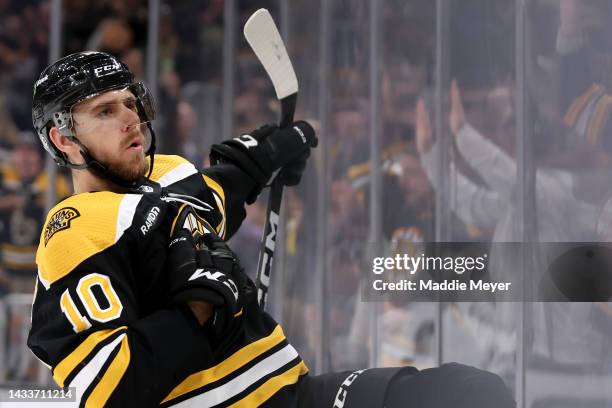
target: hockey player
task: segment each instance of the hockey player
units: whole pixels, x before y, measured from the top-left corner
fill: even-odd
[[[287,186],[298,183],[311,147],[317,146],[313,129],[305,122],[295,122],[288,130],[267,126],[212,147],[212,166],[201,171],[179,156],[154,155],[155,138],[151,122],[156,115],[145,85],[135,82],[127,67],[111,55],[99,52],[84,52],[66,56],[44,70],[34,88],[33,122],[43,144],[59,165],[71,167],[76,194],[59,203],[48,213],[37,254],[38,273],[28,345],[40,360],[52,368],[54,379],[60,387],[74,387],[81,407],[137,407],[162,406],[199,407],[344,407],[397,407],[488,406],[509,407],[514,405],[500,379],[488,373],[455,364],[419,373],[413,368],[374,369],[309,377],[306,365],[285,338],[281,327],[257,305],[254,287],[225,241],[236,231],[244,217],[244,204],[252,203],[261,189],[277,174]]]

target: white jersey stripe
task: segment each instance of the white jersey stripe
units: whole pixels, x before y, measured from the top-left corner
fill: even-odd
[[[70,383],[69,387],[76,387],[76,400],[80,403],[83,394],[92,383],[97,376],[102,367],[109,357],[112,352],[121,342],[126,335],[127,334],[123,333],[110,343],[99,350],[95,356],[79,373]]]
[[[37,268],[37,277],[38,279],[46,290],[49,290],[50,286],[50,282],[47,280],[43,278],[43,274],[41,273],[40,268]],[[37,285],[36,286],[37,288]]]
[[[298,353],[290,344],[267,357],[240,375],[226,383],[218,387],[171,406],[179,408],[200,408],[211,407],[222,403],[246,390],[249,387],[293,360],[298,357]]]
[[[169,185],[179,181],[199,172],[192,163],[183,163],[178,166],[164,174],[157,182],[163,187],[167,187]]]
[[[129,228],[132,223],[137,206],[142,198],[142,195],[138,194],[125,194],[124,198],[122,199],[119,207],[117,221],[115,239],[115,243],[119,240],[125,231],[125,230]]]

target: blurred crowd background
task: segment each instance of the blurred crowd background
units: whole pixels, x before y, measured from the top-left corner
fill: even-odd
[[[612,407],[612,305],[608,303],[571,303],[519,304],[504,302],[362,302],[360,282],[370,252],[418,254],[423,242],[571,242],[610,241],[612,226],[605,215],[612,188],[612,3],[608,0],[261,0],[257,1],[201,0],[160,1],[154,79],[147,66],[150,2],[141,0],[65,0],[61,2],[61,55],[84,50],[103,50],[119,56],[140,79],[155,83],[158,118],[155,125],[162,153],[179,154],[204,168],[211,144],[277,120],[280,109],[266,75],[241,35],[241,27],[253,11],[266,6],[279,22],[301,85],[297,116],[314,122],[321,140],[301,185],[285,192],[280,246],[275,264],[270,309],[314,372],[370,366],[409,364],[423,368],[455,360],[501,374],[524,407]],[[51,0],[0,0],[0,383],[48,383],[50,377],[25,347],[34,277],[36,249],[50,191],[59,199],[72,193],[69,174],[61,170],[50,180],[45,156],[31,127],[32,83],[49,61]],[[266,196],[248,208],[247,220],[231,242],[249,273],[255,273],[266,203]],[[491,246],[489,273],[494,276],[514,261]],[[543,285],[539,278],[529,279],[534,286]]]

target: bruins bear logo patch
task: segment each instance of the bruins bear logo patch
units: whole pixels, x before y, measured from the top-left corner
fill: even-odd
[[[50,219],[45,229],[44,237],[45,247],[53,235],[58,232],[69,228],[70,226],[71,220],[80,216],[80,214],[75,208],[71,207],[64,207],[53,214]]]

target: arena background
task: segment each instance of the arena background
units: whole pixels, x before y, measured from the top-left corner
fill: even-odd
[[[3,388],[51,383],[50,373],[30,353],[25,344],[35,269],[33,257],[46,207],[70,192],[70,176],[53,165],[39,147],[31,125],[32,82],[49,61],[80,50],[104,50],[117,55],[152,89],[160,115],[155,124],[161,152],[179,154],[204,167],[211,144],[277,119],[279,108],[267,76],[242,37],[242,25],[254,10],[266,6],[278,22],[301,84],[296,116],[315,122],[320,142],[301,185],[286,191],[269,309],[314,372],[402,364],[424,368],[455,360],[498,373],[515,394],[519,407],[546,408],[612,407],[612,307],[610,303],[415,302],[361,302],[359,284],[364,261],[373,252],[389,254],[427,242],[572,242],[597,239],[610,242],[605,219],[572,227],[584,214],[579,208],[603,208],[612,189],[610,113],[612,105],[612,2],[605,0],[182,0],[0,0],[0,383]],[[249,208],[246,222],[231,241],[250,273],[254,273],[265,212],[265,197]],[[463,116],[475,133],[456,137],[455,124]],[[428,127],[436,143],[427,147]]]

